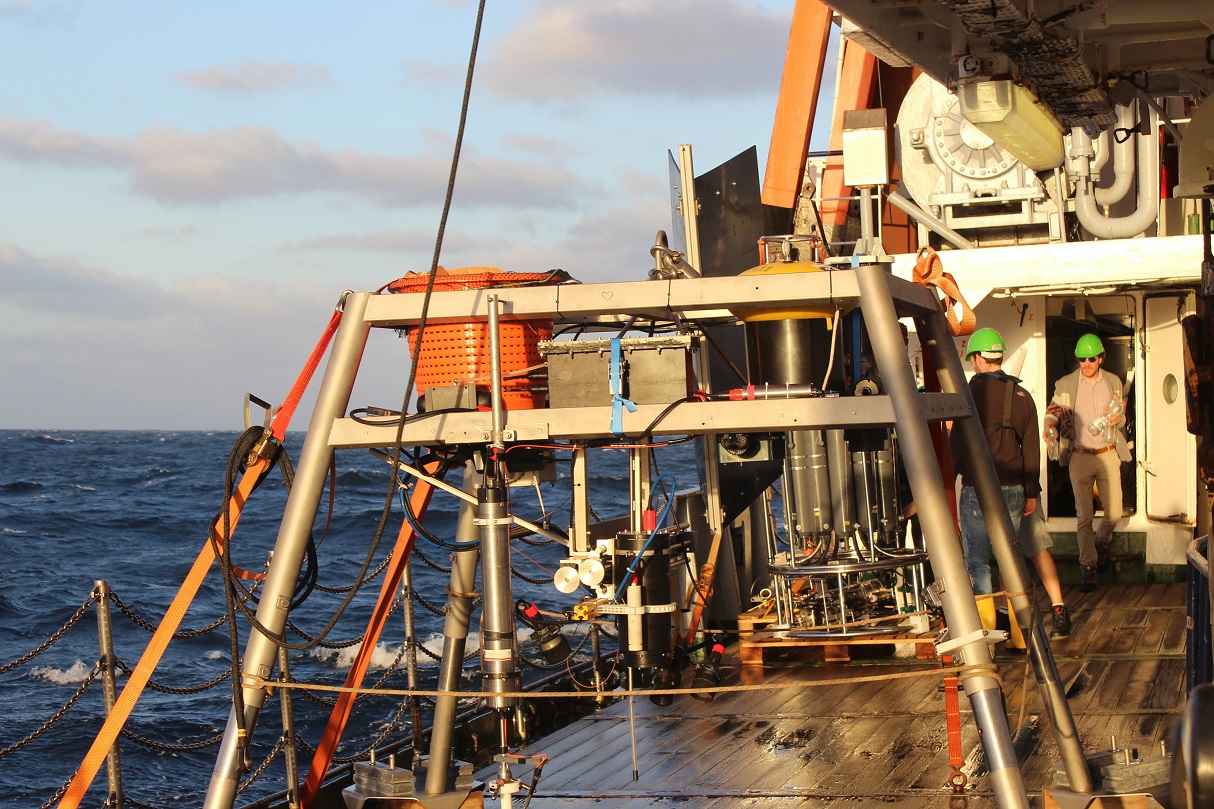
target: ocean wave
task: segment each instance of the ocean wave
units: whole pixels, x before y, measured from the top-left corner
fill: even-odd
[[[92,667],[85,664],[81,660],[77,660],[74,665],[65,670],[51,666],[39,666],[32,669],[30,673],[33,678],[42,680],[60,685],[78,684],[84,681],[92,671]]]
[[[15,481],[0,485],[0,491],[11,492],[20,492],[39,491],[46,488],[44,485],[36,481]]]
[[[68,444],[75,443],[74,439],[65,438],[51,435],[49,434],[39,434],[30,437],[31,440],[45,443]]]
[[[23,530],[5,527],[0,533],[12,535],[24,535],[28,533]]]
[[[352,485],[362,483],[367,483],[385,481],[387,478],[387,472],[381,472],[377,470],[369,470],[353,468],[349,468],[338,474],[337,480],[339,485]]]

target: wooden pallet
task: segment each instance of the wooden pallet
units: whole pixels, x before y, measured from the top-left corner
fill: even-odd
[[[765,606],[760,606],[739,615],[737,621],[739,639],[745,639],[753,635],[757,630],[776,622],[776,613],[773,605],[769,607]]]
[[[923,660],[936,658],[933,634],[917,634],[879,635],[847,638],[831,637],[816,638],[790,637],[784,632],[768,630],[754,630],[753,625],[749,633],[741,637],[739,644],[739,655],[742,666],[763,665],[766,656],[791,650],[804,650],[810,658],[832,662],[850,662],[854,649],[858,655],[860,647],[914,644],[914,658]]]

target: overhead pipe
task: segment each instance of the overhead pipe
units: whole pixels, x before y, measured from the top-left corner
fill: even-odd
[[[1135,212],[1122,217],[1109,218],[1100,214],[1094,180],[1090,173],[1091,141],[1078,127],[1072,129],[1071,158],[1075,167],[1078,181],[1075,202],[1076,214],[1081,225],[1094,236],[1101,239],[1129,238],[1141,234],[1157,221],[1159,206],[1159,176],[1157,119],[1153,111],[1148,116],[1148,135],[1136,134],[1137,155],[1138,203]]]
[[[1096,203],[1101,206],[1112,206],[1124,199],[1133,185],[1135,162],[1134,148],[1137,137],[1141,135],[1140,128],[1134,118],[1134,110],[1129,106],[1118,106],[1116,110],[1117,114],[1116,130],[1105,130],[1102,134],[1102,139],[1106,144],[1106,154],[1112,153],[1113,173],[1112,182],[1108,188],[1095,187]],[[1132,135],[1119,142],[1115,134],[1117,130],[1132,132]],[[1095,170],[1099,173],[1099,165]]]
[[[1133,111],[1129,106],[1117,106],[1116,111],[1117,119],[1115,128],[1103,130],[1095,142],[1082,128],[1075,128],[1071,134],[1071,149],[1067,155],[1066,166],[1068,174],[1072,179],[1091,177],[1093,183],[1097,184],[1112,156],[1113,183],[1107,188],[1095,187],[1096,201],[1099,206],[1111,206],[1121,201],[1128,194],[1134,178],[1135,168],[1135,143],[1130,137],[1119,143],[1113,135],[1115,130],[1135,130]],[[1086,164],[1081,162],[1084,157],[1088,158]]]

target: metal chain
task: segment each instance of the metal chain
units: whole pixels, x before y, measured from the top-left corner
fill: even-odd
[[[39,809],[49,809],[53,806],[56,805],[66,792],[71,783],[72,778],[64,782],[62,786],[57,790],[51,798],[40,806]]]
[[[190,695],[203,692],[218,685],[228,679],[231,675],[230,668],[213,679],[194,686],[184,687],[177,687],[169,686],[150,679],[146,682],[147,687],[159,692],[174,695]],[[117,660],[114,667],[128,677],[134,672],[124,661]]]
[[[88,611],[94,603],[94,598],[91,596],[64,625],[39,646],[22,657],[0,667],[0,674],[5,673],[25,664],[39,655],[63,637]]]
[[[365,748],[361,751],[352,755],[343,757],[336,757],[332,760],[337,764],[349,764],[367,759],[371,751],[377,749],[388,737],[398,725],[403,714],[408,705],[409,700],[400,700],[400,707],[395,715],[381,734]]]
[[[140,801],[134,798],[129,793],[124,795],[124,802],[137,809],[162,809],[162,807]]]
[[[411,596],[415,602],[434,615],[441,617],[445,616],[445,609],[434,605],[418,592],[413,589]]]
[[[114,603],[125,616],[138,626],[146,631],[154,633],[159,627],[146,619],[129,606],[115,593],[111,590],[111,598]],[[172,634],[173,639],[186,639],[198,637],[211,633],[227,622],[226,614],[208,625],[196,630],[180,630]]]
[[[375,580],[384,570],[392,558],[392,554],[388,554],[375,570],[374,570],[363,579],[350,585],[340,586],[327,586],[316,583],[314,586],[316,590],[331,594],[337,594],[349,592],[352,590],[356,590]]]
[[[337,698],[329,698],[323,697],[317,694],[310,694],[306,692],[300,692],[299,696],[314,704],[326,707],[331,709],[336,706]]]
[[[124,728],[119,733],[125,738],[149,749],[165,752],[187,752],[199,750],[219,744],[223,740],[225,733],[222,731],[209,738],[193,742],[189,742],[177,745],[157,742],[147,738],[128,729]]]
[[[297,626],[292,621],[288,620],[288,627],[300,637],[318,647],[332,650],[349,648],[362,642],[365,636],[361,636],[345,641],[330,641],[318,640]],[[403,601],[403,595],[398,594],[385,617],[385,620],[393,615]]]
[[[553,582],[552,577],[542,578],[536,578],[525,575],[512,566],[511,569],[512,574],[523,581],[535,585],[549,585]]]
[[[237,786],[237,794],[243,793],[246,790],[261,777],[283,747],[284,740],[281,735],[277,742],[257,769],[251,773],[247,779]]]
[[[416,545],[411,553],[418,558],[428,567],[440,573],[451,574],[451,567],[445,567],[438,563],[428,558]]]
[[[95,667],[76,692],[50,719],[39,728],[19,741],[8,747],[0,749],[0,759],[12,753],[23,748],[41,736],[63,718],[83,695],[101,673],[100,667]]]
[[[314,646],[327,649],[334,650],[349,648],[360,644],[363,640],[364,636],[360,636],[344,641],[332,641],[318,640],[317,637],[310,634],[300,628],[292,621],[288,618],[287,625],[290,630],[305,641]]]

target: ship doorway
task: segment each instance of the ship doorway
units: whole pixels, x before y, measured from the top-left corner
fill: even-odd
[[[1038,406],[1042,415],[1058,380],[1076,370],[1078,366],[1074,353],[1075,344],[1082,334],[1093,333],[1100,337],[1106,352],[1103,368],[1115,374],[1122,380],[1126,399],[1126,434],[1130,444],[1131,462],[1120,465],[1123,500],[1123,517],[1136,513],[1138,508],[1137,477],[1135,473],[1137,463],[1135,390],[1136,378],[1135,352],[1137,321],[1136,299],[1131,293],[1093,296],[1047,297],[1046,340],[1046,363],[1047,395],[1045,404]],[[1047,473],[1048,513],[1050,517],[1076,517],[1075,502],[1068,469],[1049,459],[1046,463]]]

